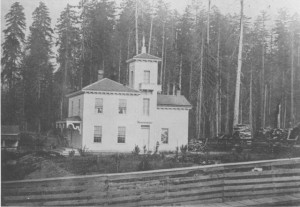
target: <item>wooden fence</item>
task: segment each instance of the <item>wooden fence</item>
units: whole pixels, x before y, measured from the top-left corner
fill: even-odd
[[[93,175],[30,180],[14,181],[2,182],[2,205],[27,206],[41,206],[52,205],[56,206],[95,205],[130,206],[164,205],[179,204],[193,204],[193,202],[220,202],[269,196],[291,194],[300,192],[300,158],[295,158],[291,159],[286,159],[213,165],[150,171],[128,173]],[[254,167],[263,169],[263,171],[252,171]]]

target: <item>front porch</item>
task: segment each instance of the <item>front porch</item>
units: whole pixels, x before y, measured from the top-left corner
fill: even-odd
[[[82,122],[80,117],[78,116],[74,116],[72,117],[68,117],[63,120],[59,121],[56,122],[56,128],[59,128],[61,131],[62,136],[67,140],[67,145],[68,147],[77,148],[81,148],[82,146]]]

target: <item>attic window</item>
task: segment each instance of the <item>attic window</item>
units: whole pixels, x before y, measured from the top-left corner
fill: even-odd
[[[96,98],[95,101],[95,112],[98,113],[103,113],[103,99],[101,98]]]

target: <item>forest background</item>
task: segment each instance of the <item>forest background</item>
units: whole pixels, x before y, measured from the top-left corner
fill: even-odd
[[[215,137],[220,133],[230,134],[232,131],[238,46],[240,35],[240,13],[224,12],[212,4],[208,7],[209,0],[187,2],[184,9],[180,12],[172,8],[169,3],[162,0],[122,0],[119,5],[115,1],[101,0],[83,0],[65,6],[58,19],[52,19],[47,4],[53,4],[53,1],[39,2],[31,16],[25,15],[22,3],[14,3],[5,14],[5,24],[2,23],[1,96],[1,125],[15,124],[20,125],[23,130],[41,132],[46,132],[55,128],[55,121],[67,117],[67,102],[65,95],[96,81],[99,69],[104,71],[104,76],[124,84],[128,83],[128,68],[125,61],[140,52],[143,36],[146,40],[147,53],[163,58],[159,68],[158,82],[162,84],[163,94],[176,95],[179,90],[194,106],[190,111],[189,130],[189,138]],[[275,14],[259,9],[260,5],[256,5],[258,12],[257,16],[243,16],[244,22],[241,83],[239,123],[251,124],[254,133],[260,128],[271,127],[290,128],[300,121],[300,66],[299,60],[300,46],[300,14],[287,8],[279,8]],[[240,1],[233,1],[232,8],[239,7]],[[27,22],[31,18],[31,24],[27,26]],[[247,15],[247,5],[244,9]]]

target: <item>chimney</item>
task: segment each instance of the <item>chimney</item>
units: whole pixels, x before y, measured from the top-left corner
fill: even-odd
[[[102,70],[98,70],[98,80],[99,80],[103,79],[104,75],[104,71]]]
[[[181,94],[181,90],[179,88],[177,91],[177,94],[175,95],[180,96]]]

